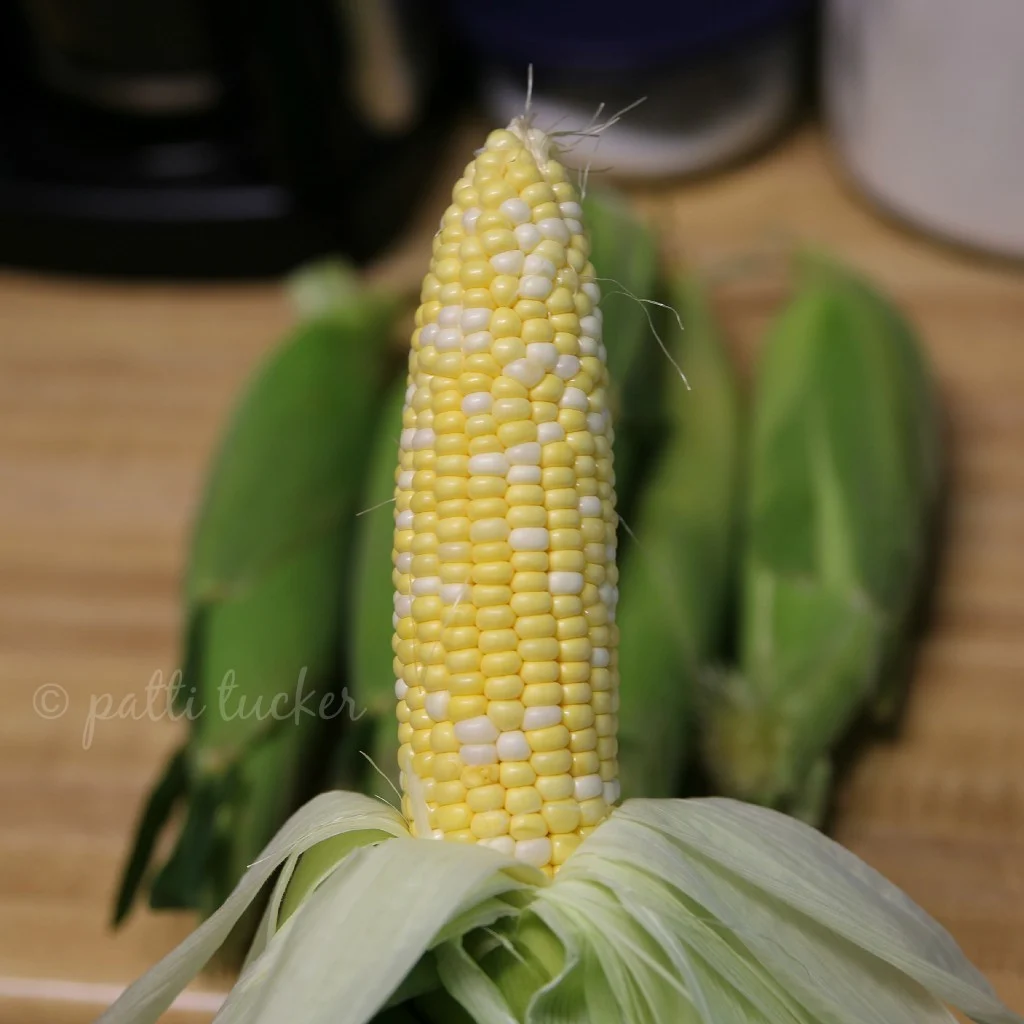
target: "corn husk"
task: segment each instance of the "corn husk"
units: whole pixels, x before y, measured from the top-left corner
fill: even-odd
[[[816,257],[804,260],[796,295],[779,317],[766,340],[757,375],[744,528],[740,666],[711,696],[705,719],[706,755],[720,793],[784,808],[818,823],[827,808],[832,752],[857,719],[872,708],[891,714],[905,685],[905,655],[925,580],[939,490],[939,448],[936,404],[929,375],[910,326],[883,297],[846,270]]]
[[[395,803],[399,784],[397,723],[395,713],[393,654],[391,644],[394,591],[391,576],[394,521],[393,504],[398,447],[406,387],[404,375],[399,376],[386,396],[377,423],[356,532],[356,547],[346,623],[342,628],[348,665],[348,680],[360,711],[360,719],[340,739],[339,758],[354,786],[360,790]]]
[[[677,280],[668,296],[684,327],[680,332],[674,316],[666,319],[665,336],[669,352],[685,373],[689,390],[665,357],[663,373],[669,377],[663,445],[640,495],[630,543],[622,561],[618,608],[620,693],[619,724],[620,774],[623,798],[678,796],[690,751],[700,673],[721,657],[732,584],[740,457],[740,407],[737,379],[702,287],[696,279]]]
[[[623,196],[606,189],[589,193],[582,205],[591,240],[591,261],[598,270],[602,296],[603,336],[608,339],[609,399],[615,433],[615,469],[618,512],[629,522],[651,466],[664,440],[663,396],[665,389],[667,364],[654,335],[659,310],[644,304],[655,297],[659,287],[658,249],[654,234],[634,213]]]
[[[358,442],[372,418],[396,305],[389,295],[353,291],[344,278],[319,285],[313,292],[333,295],[266,362],[245,392],[222,440],[194,531],[185,586],[183,674],[174,709],[188,721],[188,741],[171,761],[143,812],[118,895],[115,920],[125,917],[138,890],[148,883],[151,906],[212,910],[221,904],[261,848],[309,793],[309,781],[323,758],[323,742],[338,723],[319,713],[327,693],[336,697],[329,710],[341,714],[337,638],[352,529],[363,478],[366,447]],[[172,853],[150,880],[151,859],[163,825],[179,810],[185,815]]]
[[[628,801],[589,837],[552,881],[488,848],[410,838],[400,817],[380,802],[354,794],[324,794],[296,813],[249,870],[227,902],[178,948],[135,984],[100,1018],[100,1024],[140,1024],[155,1021],[223,943],[250,901],[278,874],[253,954],[217,1017],[219,1023],[353,1024],[400,1019],[403,1008],[415,1020],[603,1024],[676,1021],[687,1024],[951,1024],[947,1003],[981,1024],[1020,1024],[943,929],[893,885],[825,836],[786,815],[725,799]],[[298,865],[305,852],[309,866],[300,886]]]

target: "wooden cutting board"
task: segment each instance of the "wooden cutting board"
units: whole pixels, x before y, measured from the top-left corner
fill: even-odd
[[[108,930],[111,896],[139,803],[180,732],[173,723],[144,717],[145,687],[156,672],[171,673],[177,664],[178,589],[190,520],[218,432],[246,377],[290,323],[285,297],[278,287],[125,285],[0,274],[0,1022],[74,1024],[92,1020],[119,987],[146,969],[190,929],[188,919],[138,912],[120,934]],[[901,886],[949,928],[1014,1009],[1024,1012],[1024,274],[986,264],[891,227],[844,190],[816,132],[807,129],[756,162],[701,183],[642,192],[639,207],[656,218],[671,254],[721,271],[720,308],[741,352],[747,354],[781,293],[768,277],[742,272],[737,256],[771,249],[781,237],[822,244],[871,274],[907,309],[925,339],[940,381],[951,430],[952,500],[949,542],[932,631],[922,653],[907,721],[900,742],[870,750],[842,789],[836,834],[842,841]],[[418,274],[446,189],[442,173],[435,200],[382,273]],[[139,721],[99,714],[133,696]],[[176,1014],[177,1021],[209,1019],[197,995],[198,1012]],[[196,988],[216,993],[226,982],[214,977]]]

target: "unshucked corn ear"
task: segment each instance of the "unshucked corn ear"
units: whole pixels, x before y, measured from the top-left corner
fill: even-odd
[[[390,579],[394,528],[393,508],[395,477],[407,383],[403,374],[384,399],[369,457],[369,469],[357,526],[346,634],[349,684],[360,710],[360,719],[345,729],[340,742],[345,777],[357,781],[359,789],[394,803],[398,785],[398,743],[395,722],[395,701],[391,646],[394,589]]]
[[[591,192],[581,203],[591,238],[591,262],[600,278],[603,337],[615,340],[613,345],[606,345],[609,377],[608,402],[615,426],[615,473],[618,511],[629,523],[648,471],[664,440],[663,397],[666,391],[667,362],[654,337],[654,326],[659,310],[644,303],[656,295],[660,285],[656,238],[648,226],[637,217],[623,197],[606,189]]]
[[[624,559],[619,604],[621,699],[619,717],[622,796],[663,797],[677,795],[689,755],[700,674],[721,656],[733,580],[733,562],[740,462],[740,407],[737,380],[701,283],[694,278],[677,282],[668,296],[683,325],[680,332],[674,317],[666,319],[666,347],[686,375],[689,391],[662,354],[663,373],[673,377],[666,397],[663,446],[643,487]]]
[[[820,258],[806,259],[797,293],[767,337],[757,378],[749,468],[742,583],[741,672],[726,679],[711,699],[705,726],[708,759],[719,786],[727,794],[787,808],[817,823],[825,808],[832,748],[868,706],[891,708],[897,701],[914,612],[922,590],[939,490],[939,432],[932,384],[910,327],[883,297],[849,272]]]
[[[516,359],[559,365],[548,349],[533,349],[500,363],[498,341],[527,334],[493,334],[525,280],[512,258],[517,287],[498,283],[492,306],[469,295],[488,275],[474,242],[503,254],[523,251],[511,229],[482,215],[495,209],[521,227],[532,254],[546,232],[564,237],[565,263],[585,265],[585,232],[560,185],[565,179],[544,137],[519,120],[491,137],[459,185],[446,225],[461,224],[462,234],[440,237],[417,329],[400,462],[395,535],[398,699],[407,808],[416,839],[398,812],[362,795],[326,793],[298,811],[257,859],[225,904],[174,952],[130,988],[101,1019],[102,1024],[149,1024],[210,959],[259,892],[277,876],[247,964],[217,1018],[220,1024],[358,1024],[406,1020],[495,1024],[876,1024],[948,1024],[947,1000],[984,1024],[1019,1024],[942,929],[882,878],[819,833],[775,812],[727,801],[632,800],[613,810],[595,794],[614,779],[614,747],[590,745],[612,736],[593,700],[611,674],[614,636],[589,633],[591,658],[578,657],[585,645],[523,644],[538,638],[527,618],[555,619],[555,643],[562,620],[553,601],[598,585],[598,599],[582,605],[603,623],[615,601],[602,600],[593,565],[612,580],[613,556],[584,553],[582,569],[552,566],[550,557],[577,547],[557,545],[550,533],[584,527],[508,524],[507,536],[443,540],[444,502],[486,502],[483,516],[452,516],[473,524],[507,518],[518,507],[571,511],[613,527],[614,508],[591,517],[578,509],[587,481],[610,484],[605,468],[545,485],[545,471],[570,469],[567,448],[509,455],[518,445],[595,445],[594,462],[607,458],[597,439],[610,436],[603,416],[586,426],[560,412],[581,403],[570,387],[599,402],[602,377],[580,365],[559,390],[528,367],[504,373]],[[491,340],[441,336],[443,309],[489,310],[487,324],[469,323]],[[524,720],[531,707],[594,718],[577,731]],[[446,624],[442,617],[461,607],[482,615],[482,625]],[[547,530],[547,545],[520,546],[512,530]],[[598,339],[563,319],[566,348]],[[598,763],[575,764],[572,735],[588,729],[579,753],[595,750]],[[536,503],[509,500],[513,486],[542,491]],[[545,569],[513,562],[523,552],[550,556]],[[443,688],[419,681],[417,664],[443,675]],[[444,262],[455,243],[461,262],[457,283]],[[544,593],[552,599],[551,611],[522,610]],[[557,424],[567,436],[538,440],[543,424]],[[406,550],[438,561],[397,562]],[[523,423],[539,431],[537,441],[522,440]],[[497,432],[508,422],[518,426],[506,443]],[[465,450],[478,438],[494,438],[479,451]],[[401,649],[406,629],[419,647]],[[575,851],[560,861],[563,838]],[[594,310],[564,314],[585,321]],[[427,708],[429,694],[448,694]],[[475,566],[492,567],[473,581]]]
[[[336,730],[343,708],[338,686],[337,635],[350,540],[363,474],[365,446],[360,442],[372,414],[396,305],[388,295],[350,295],[299,328],[258,373],[234,415],[213,468],[195,530],[186,582],[183,673],[174,710],[188,718],[190,736],[149,798],[117,898],[115,919],[122,919],[146,879],[156,840],[169,816],[184,805],[185,817],[174,850],[152,879],[149,898],[153,906],[194,908],[207,912],[218,906],[274,831],[304,797],[327,730]]]

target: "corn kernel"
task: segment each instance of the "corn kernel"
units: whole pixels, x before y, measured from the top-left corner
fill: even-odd
[[[565,772],[557,774],[538,776],[535,784],[535,788],[543,801],[565,801],[574,795],[575,785],[573,777]]]
[[[545,819],[538,813],[528,813],[524,814],[515,814],[511,816],[508,833],[516,840],[534,839],[546,836],[548,831]]]
[[[503,808],[505,800],[505,788],[498,783],[492,783],[467,790],[463,787],[465,803],[474,814],[479,814],[484,812]]]
[[[508,789],[505,795],[504,805],[509,814],[520,815],[539,812],[543,803],[542,799],[536,788],[532,785],[526,785]]]

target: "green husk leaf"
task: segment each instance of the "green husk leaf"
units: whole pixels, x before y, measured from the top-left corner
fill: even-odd
[[[116,927],[127,916],[138,890],[142,883],[156,843],[164,826],[187,789],[187,762],[184,749],[180,749],[170,759],[160,780],[153,788],[139,820],[135,842],[124,870],[115,904],[113,923]]]
[[[290,858],[338,834],[362,830],[384,831],[396,836],[407,834],[401,816],[379,802],[358,794],[333,792],[320,795],[296,811],[257,858],[222,905],[180,945],[126,990],[99,1019],[97,1024],[152,1024],[214,956],[241,918],[279,868]]]
[[[633,504],[661,441],[661,415],[659,398],[665,381],[665,359],[656,342],[650,308],[641,301],[654,299],[659,285],[656,235],[635,215],[624,196],[610,190],[590,191],[582,204],[591,239],[591,262],[596,269],[601,293],[602,332],[606,343],[609,372],[609,402],[615,430],[615,469],[619,511],[628,519],[632,516]]]
[[[365,446],[355,442],[372,416],[397,303],[387,295],[365,292],[333,307],[330,315],[301,324],[255,375],[235,410],[210,473],[204,500],[195,527],[185,588],[183,675],[174,706],[190,712],[186,781],[178,790],[189,811],[170,861],[156,873],[151,891],[153,905],[194,908],[206,913],[217,907],[287,815],[311,790],[324,739],[347,709],[340,699],[337,625],[344,594],[347,560],[365,460]],[[153,847],[151,821],[142,821],[117,910],[124,917],[133,886],[142,880]]]
[[[342,740],[350,746],[362,742],[377,771],[361,758],[361,789],[393,802],[398,784],[398,745],[391,643],[394,590],[391,578],[394,520],[395,473],[406,388],[406,374],[400,374],[385,397],[369,459],[369,472],[361,503],[351,587],[347,646],[350,680],[359,706],[368,710],[370,718],[366,730]]]
[[[633,801],[623,807],[564,870],[587,872],[588,855],[635,863],[635,850],[647,851],[642,869],[679,888],[715,917],[804,1003],[808,1010],[838,1021],[948,1021],[951,1017],[933,1002],[941,998],[983,1024],[1007,1024],[1020,1020],[1003,1006],[981,974],[969,963],[947,932],[893,885],[823,834],[790,818],[762,808],[726,800]]]
[[[681,332],[672,317],[666,329],[666,345],[686,374],[690,391],[666,365],[669,380],[665,442],[640,497],[633,529],[635,540],[621,561],[618,609],[620,693],[619,728],[622,797],[676,795],[689,751],[688,739],[694,712],[694,696],[701,671],[721,655],[732,581],[740,460],[740,419],[738,383],[705,294],[697,280],[678,280],[669,296],[684,324]]]
[[[719,792],[803,813],[818,824],[826,810],[830,753],[860,716],[906,683],[898,678],[925,580],[938,501],[938,421],[931,381],[913,332],[894,307],[851,273],[821,258],[805,257],[797,291],[768,334],[759,364],[753,417],[744,530],[740,671],[709,699],[705,721],[706,755]]]
[[[476,961],[469,956],[460,937],[443,944],[436,949],[439,978],[453,998],[463,1007],[478,1024],[517,1024],[517,1020],[498,987]]]
[[[219,1019],[257,1024],[264,1021],[300,1020],[309,1024],[354,1024],[372,1019],[430,947],[439,930],[461,910],[506,891],[518,889],[537,873],[523,872],[509,860],[484,847],[409,839],[354,850],[308,897],[271,940],[262,955],[249,966],[224,1005]]]
[[[396,300],[386,295],[363,292],[358,300],[336,309],[330,316],[300,324],[291,339],[271,357],[249,387],[233,417],[212,470],[193,539],[185,592],[189,602],[212,600],[239,590],[312,539],[334,530],[341,519],[349,520],[362,473],[364,445],[353,444],[371,418],[384,366],[385,350],[397,310]]]

